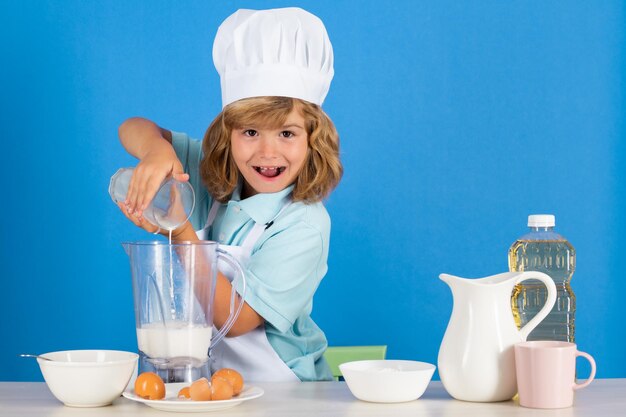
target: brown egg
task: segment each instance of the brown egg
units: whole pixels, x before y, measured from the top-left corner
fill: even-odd
[[[183,387],[178,393],[178,398],[181,399],[190,399],[190,387]]]
[[[211,396],[212,400],[228,400],[232,398],[234,392],[233,387],[229,381],[219,376],[213,376],[211,382]]]
[[[165,385],[162,379],[157,374],[150,372],[144,372],[137,376],[134,387],[136,395],[145,399],[154,400],[159,400],[165,398]]]
[[[213,373],[212,379],[215,377],[221,377],[229,381],[233,388],[234,395],[238,395],[242,391],[244,383],[243,378],[241,374],[235,370],[230,368],[223,368]]]
[[[203,377],[193,382],[189,388],[190,398],[195,401],[208,401],[212,399],[212,392],[210,383],[207,379]]]

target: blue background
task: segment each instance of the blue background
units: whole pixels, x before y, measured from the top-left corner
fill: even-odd
[[[5,1],[0,2],[1,94],[3,200],[2,207],[2,301],[0,305],[0,380],[42,380],[35,362],[17,358],[17,353],[86,348],[136,349],[129,265],[120,241],[152,238],[126,221],[107,195],[108,180],[118,167],[136,164],[117,141],[117,126],[127,118],[138,114],[198,138],[221,108],[218,77],[211,61],[212,42],[219,23],[238,8],[265,8],[299,5],[323,19],[334,47],[336,75],[324,107],[340,131],[345,177],[326,203],[333,221],[329,271],[315,297],[314,316],[332,345],[388,344],[388,357],[434,362],[453,306],[450,290],[437,277],[441,271],[471,278],[507,271],[507,247],[525,231],[528,213],[555,213],[558,229],[577,249],[577,268],[572,284],[577,297],[576,334],[579,347],[597,357],[599,377],[626,377],[624,301],[626,289],[623,264],[625,224],[624,155],[626,14],[623,1],[290,1]]]

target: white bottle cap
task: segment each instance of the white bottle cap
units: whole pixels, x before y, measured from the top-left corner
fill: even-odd
[[[537,215],[528,215],[528,227],[555,227],[555,216],[550,214],[541,214]]]

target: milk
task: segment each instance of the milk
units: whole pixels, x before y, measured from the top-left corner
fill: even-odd
[[[136,329],[139,350],[151,358],[163,358],[190,357],[203,361],[207,359],[212,333],[212,327],[197,325],[193,326],[186,322],[180,321],[166,321],[165,326],[160,322],[150,323]]]

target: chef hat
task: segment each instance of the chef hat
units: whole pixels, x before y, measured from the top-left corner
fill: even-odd
[[[221,80],[222,100],[223,107],[235,101],[245,98],[263,96],[283,96],[297,98],[321,105],[328,91],[334,73],[332,47],[322,20],[301,8],[280,8],[282,9],[258,10],[240,9],[225,20],[219,28],[213,46],[213,59]]]

